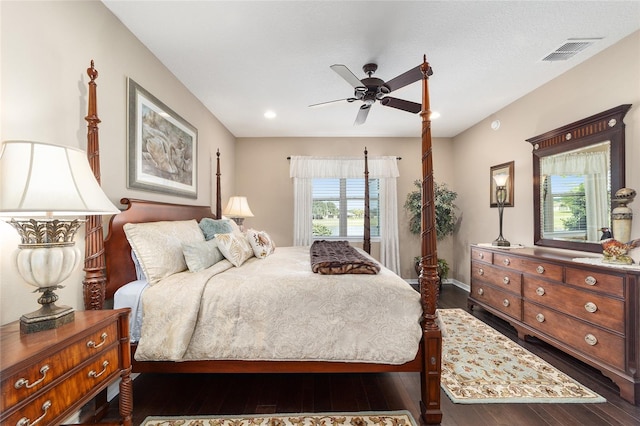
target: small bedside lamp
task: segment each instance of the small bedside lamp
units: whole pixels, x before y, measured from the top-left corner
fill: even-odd
[[[81,261],[81,255],[73,240],[83,221],[79,219],[60,219],[66,217],[120,213],[119,209],[111,203],[100,187],[91,170],[85,152],[75,148],[46,143],[26,141],[7,141],[2,144],[0,155],[0,216],[12,218],[7,222],[16,229],[22,239],[16,259],[16,265],[20,274],[27,283],[36,287],[42,294],[38,300],[42,307],[34,312],[22,315],[20,322],[21,333],[28,333],[55,328],[74,320],[73,308],[65,306],[55,306],[58,297],[53,291],[63,287],[58,284],[68,278]]]
[[[245,218],[254,216],[249,207],[246,197],[242,196],[232,196],[229,200],[227,205],[223,212],[227,216],[228,216],[237,223],[240,229],[243,230],[243,223]]]
[[[493,177],[496,184],[496,199],[498,207],[499,215],[499,237],[491,244],[494,246],[506,247],[510,246],[510,242],[504,238],[502,234],[503,216],[504,205],[506,200],[506,183],[509,176],[507,173],[501,173],[497,174]]]

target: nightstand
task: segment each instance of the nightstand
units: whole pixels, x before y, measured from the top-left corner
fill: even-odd
[[[0,378],[1,400],[0,425],[20,426],[58,424],[77,411],[110,384],[120,379],[120,413],[123,426],[132,425],[132,407],[131,358],[129,338],[129,309],[111,310],[75,311],[75,320],[56,329],[21,335],[18,321],[0,327]]]

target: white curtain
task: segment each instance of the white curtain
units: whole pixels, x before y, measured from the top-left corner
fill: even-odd
[[[292,156],[290,162],[290,176],[294,181],[294,245],[310,245],[312,236],[312,178],[364,178],[364,157],[324,157]],[[368,157],[369,179],[380,179],[380,225],[381,241],[380,258],[381,263],[398,274],[400,270],[399,252],[397,201],[397,185],[396,180],[399,175],[396,157],[384,156],[386,157]]]
[[[608,150],[603,152],[577,153],[547,157],[541,162],[541,174],[549,176],[554,175],[562,176],[569,175],[582,175],[586,177],[584,182],[586,203],[587,229],[587,241],[597,241],[600,237],[600,228],[609,225],[608,208],[608,174],[610,159]]]

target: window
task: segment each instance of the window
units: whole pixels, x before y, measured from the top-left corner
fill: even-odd
[[[312,204],[312,214],[313,238],[352,238],[364,237],[364,179],[329,178],[313,179]],[[369,179],[370,218],[372,238],[380,236],[379,219],[379,179]]]
[[[548,204],[552,206],[551,210],[544,215],[545,221],[545,230],[550,232],[573,231],[577,231],[586,232],[587,226],[585,188],[585,180],[583,175],[566,175],[562,176],[554,175],[544,181],[543,195],[547,197],[553,202]]]

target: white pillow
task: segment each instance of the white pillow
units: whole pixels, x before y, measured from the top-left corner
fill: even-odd
[[[207,268],[224,259],[224,257],[221,252],[215,239],[212,239],[207,241],[202,242],[186,243],[182,244],[182,247],[185,260],[190,272],[198,272]]]
[[[225,258],[231,262],[234,266],[238,267],[242,265],[245,261],[254,256],[253,251],[245,235],[233,232],[226,234],[216,234],[214,239],[218,242],[218,247]]]
[[[153,285],[163,278],[178,272],[185,271],[187,267],[182,249],[182,244],[205,241],[203,234],[196,220],[186,221],[165,221],[142,223],[127,223],[123,227],[127,238],[140,264],[149,283]]]
[[[246,234],[249,242],[256,257],[260,259],[264,259],[275,251],[275,244],[269,235],[264,231],[258,231],[253,229],[249,229]]]

